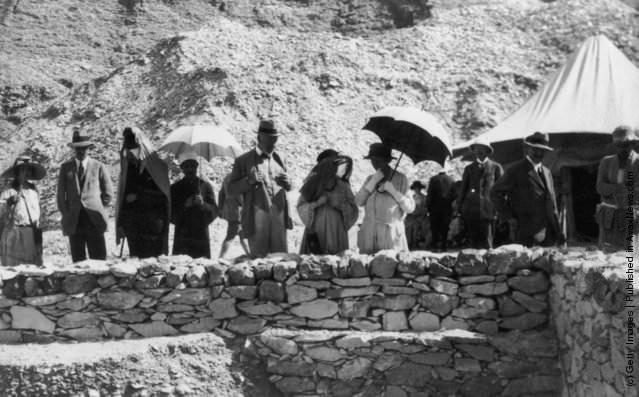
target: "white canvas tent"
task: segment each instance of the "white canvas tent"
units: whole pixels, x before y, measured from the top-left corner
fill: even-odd
[[[639,69],[602,34],[587,39],[550,80],[524,104],[497,126],[481,136],[491,142],[495,150],[493,158],[505,165],[523,157],[522,139],[538,130],[549,134],[551,144],[556,150],[548,155],[544,163],[549,166],[560,183],[562,215],[569,238],[576,236],[575,211],[580,215],[590,217],[584,221],[594,221],[592,217],[597,198],[595,190],[596,165],[604,155],[610,152],[611,131],[617,126],[626,124],[639,129]],[[453,146],[454,156],[463,155],[472,140]],[[584,194],[589,202],[583,207]]]

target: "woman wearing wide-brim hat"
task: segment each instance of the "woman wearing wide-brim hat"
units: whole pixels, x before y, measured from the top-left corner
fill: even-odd
[[[0,178],[12,180],[9,188],[0,194],[0,263],[4,266],[13,266],[21,264],[42,264],[42,242],[39,227],[40,210],[39,197],[34,184],[29,181],[43,179],[47,173],[42,165],[32,161],[28,156],[21,156],[15,161],[14,165],[1,174]]]
[[[391,148],[381,143],[373,143],[369,148],[369,152],[365,159],[369,159],[376,172],[368,177],[354,199],[358,206],[364,206],[364,217],[358,235],[358,245],[360,253],[370,254],[381,250],[392,249],[399,251],[407,251],[408,247],[403,220],[407,214],[413,212],[415,205],[413,198],[408,194],[409,188],[407,177],[403,174],[392,170],[389,164],[392,159]]]

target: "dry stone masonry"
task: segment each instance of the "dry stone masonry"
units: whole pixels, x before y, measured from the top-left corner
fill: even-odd
[[[224,337],[247,337],[246,352],[260,358],[278,389],[287,395],[427,396],[432,395],[519,396],[566,395],[593,396],[631,396],[624,382],[626,367],[624,337],[628,321],[623,314],[625,294],[621,269],[622,255],[583,251],[559,252],[513,245],[491,250],[464,250],[457,254],[439,254],[423,251],[404,253],[383,251],[375,255],[316,256],[278,255],[235,263],[175,256],[120,262],[88,262],[62,266],[0,268],[0,343],[18,343],[140,338],[212,331]]]
[[[504,396],[537,395],[558,395],[561,388],[561,372],[556,360],[557,346],[554,336],[547,331],[536,333],[515,331],[488,337],[462,330],[449,330],[430,333],[396,332],[294,331],[278,329],[271,329],[257,336],[249,337],[249,350],[265,359],[267,371],[272,374],[270,379],[281,392],[295,395],[346,396],[360,395],[365,396]]]

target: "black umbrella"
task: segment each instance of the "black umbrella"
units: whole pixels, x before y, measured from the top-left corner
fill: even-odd
[[[411,107],[387,107],[374,114],[363,128],[374,133],[379,136],[384,144],[402,153],[397,163],[401,160],[401,156],[406,155],[416,163],[426,160],[434,161],[443,166],[447,157],[451,155],[450,135],[439,121],[430,113]]]

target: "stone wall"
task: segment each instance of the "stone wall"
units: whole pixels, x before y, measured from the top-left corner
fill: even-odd
[[[434,331],[442,329],[464,329],[492,335],[500,331],[546,328],[548,318],[549,258],[543,250],[531,251],[518,247],[504,247],[490,252],[467,250],[456,256],[419,252],[398,255],[394,252],[381,252],[374,256],[320,257],[288,255],[230,265],[217,261],[174,257],[113,263],[91,262],[71,266],[38,268],[31,266],[1,269],[2,295],[0,299],[0,343],[39,341],[145,337],[208,331],[246,335],[257,333],[265,327],[402,331]]]
[[[549,331],[529,332],[512,331],[488,337],[467,331],[453,330],[425,333],[314,331],[271,330],[250,338],[249,351],[264,359],[272,383],[287,395],[306,395],[323,396],[402,397],[469,396],[476,397],[507,396],[557,396],[561,388],[561,375],[556,358],[557,350],[556,341]]]
[[[137,338],[212,331],[225,337],[248,336],[248,351],[263,359],[274,383],[287,394],[331,395],[342,389],[373,395],[397,396],[454,395],[559,395],[558,384],[564,384],[564,396],[635,396],[636,390],[628,387],[628,353],[637,354],[636,343],[629,350],[625,341],[629,332],[636,336],[636,324],[628,318],[628,304],[633,303],[637,288],[626,281],[628,260],[621,253],[605,255],[597,251],[573,250],[567,254],[518,246],[505,246],[489,251],[465,250],[456,255],[425,252],[401,253],[385,251],[373,256],[354,255],[313,257],[288,254],[232,264],[224,261],[169,257],[121,262],[85,262],[78,264],[0,268],[0,343],[16,343]],[[419,391],[425,378],[429,380],[425,390]]]
[[[636,305],[639,301],[639,285],[634,279],[634,259],[631,253],[628,258],[621,253],[606,256],[598,251],[573,251],[567,255],[555,255],[552,260],[553,272],[551,279],[552,287],[549,294],[553,317],[560,348],[560,361],[564,375],[564,396],[595,397],[634,397],[638,395],[636,379],[639,374],[636,368],[639,351],[637,342]]]

